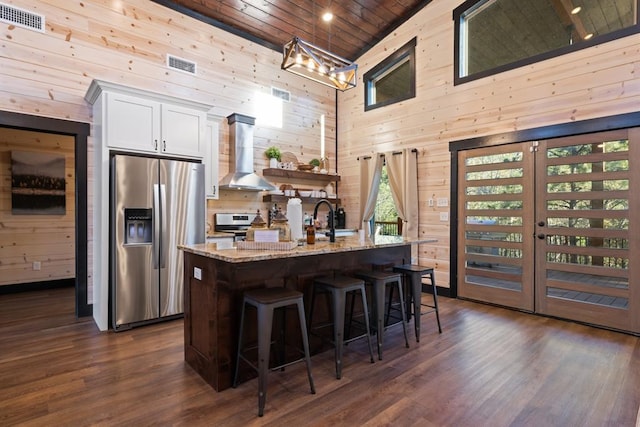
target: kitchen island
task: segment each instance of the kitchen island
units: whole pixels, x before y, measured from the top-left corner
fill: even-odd
[[[216,244],[210,243],[178,246],[184,251],[184,345],[186,362],[216,390],[221,391],[231,386],[234,369],[242,294],[247,289],[282,286],[303,292],[308,302],[313,281],[317,277],[338,272],[345,274],[361,269],[370,269],[374,266],[411,263],[411,245],[436,241],[433,239],[409,239],[396,236],[378,236],[373,239],[360,240],[356,237],[339,238],[333,243],[322,239],[311,245],[302,245],[289,250],[258,250],[218,249]]]

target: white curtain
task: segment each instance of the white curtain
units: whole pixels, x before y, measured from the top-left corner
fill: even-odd
[[[360,208],[361,228],[365,230],[366,236],[371,236],[373,233],[371,220],[374,216],[378,193],[381,174],[384,158],[382,155],[377,154],[371,157],[362,157],[359,159],[360,163]]]
[[[384,153],[385,156],[390,188],[396,207],[399,217],[404,221],[402,233],[403,236],[417,238],[418,236],[418,199],[417,176],[417,158],[415,153],[410,149],[403,149],[405,150]]]

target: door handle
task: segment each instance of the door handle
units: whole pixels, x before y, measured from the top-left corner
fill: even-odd
[[[537,238],[541,240],[544,240],[546,237],[546,235],[542,233],[540,233],[536,235]]]
[[[153,265],[156,270],[159,264],[159,256],[158,252],[160,241],[160,214],[159,210],[160,206],[160,198],[159,187],[156,183],[153,186],[153,233],[154,233],[152,241],[152,255]]]
[[[167,211],[166,192],[166,188],[165,184],[159,184],[160,200],[160,210],[161,224],[160,237],[161,241],[160,252],[160,267],[161,269],[165,268],[167,253],[168,250],[167,245],[168,241],[167,236]]]

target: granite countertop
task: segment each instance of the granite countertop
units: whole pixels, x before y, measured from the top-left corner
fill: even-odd
[[[409,244],[432,243],[438,240],[434,238],[405,238],[398,236],[378,236],[373,239],[366,239],[362,243],[357,236],[339,237],[333,244],[327,240],[316,241],[316,244],[298,246],[290,250],[239,250],[234,247],[227,249],[218,249],[217,243],[210,243],[186,245],[179,245],[178,248],[186,252],[227,262],[238,263],[306,256],[328,253],[347,252],[385,247],[402,246]]]

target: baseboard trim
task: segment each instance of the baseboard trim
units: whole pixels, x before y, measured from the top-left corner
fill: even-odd
[[[22,292],[45,290],[66,287],[75,287],[75,278],[71,278],[69,279],[62,279],[49,281],[25,283],[0,286],[0,295],[6,294],[10,294]]]

